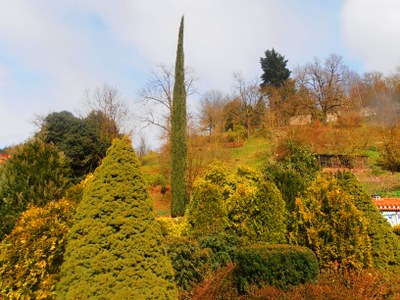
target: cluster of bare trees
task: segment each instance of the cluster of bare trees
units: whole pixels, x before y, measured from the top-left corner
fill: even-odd
[[[322,61],[316,58],[311,62],[295,68],[293,72],[286,70],[286,77],[276,84],[276,78],[269,83],[264,73],[263,81],[256,79],[247,81],[239,72],[233,75],[234,87],[230,94],[215,90],[206,91],[200,95],[195,87],[196,78],[190,69],[186,70],[185,84],[187,95],[199,95],[199,110],[196,115],[189,111],[188,117],[189,132],[207,136],[209,141],[214,136],[218,136],[229,131],[241,131],[243,138],[247,138],[265,127],[288,126],[296,117],[306,122],[319,120],[324,124],[332,120],[344,120],[346,115],[358,115],[355,119],[370,118],[384,126],[391,125],[399,121],[400,105],[400,72],[386,76],[378,72],[367,73],[360,75],[349,70],[340,56],[333,54]],[[139,99],[143,109],[140,113],[140,121],[147,126],[155,126],[161,129],[164,140],[168,143],[170,135],[170,120],[172,105],[172,93],[174,82],[173,68],[160,65],[152,74],[151,78],[139,93]],[[124,127],[131,116],[127,105],[121,100],[117,89],[106,83],[92,92],[87,92],[86,103],[92,115],[103,127],[104,134],[114,136]],[[141,137],[140,148],[143,153],[147,150],[145,137]],[[284,64],[288,61],[281,57]],[[291,73],[292,77],[287,77]]]

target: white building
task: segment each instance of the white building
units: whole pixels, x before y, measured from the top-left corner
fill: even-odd
[[[378,209],[391,225],[392,226],[394,226],[400,224],[400,198],[381,198],[378,196],[373,195],[373,200],[372,200]]]

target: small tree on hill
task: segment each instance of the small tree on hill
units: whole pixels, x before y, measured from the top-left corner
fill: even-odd
[[[286,66],[288,61],[285,57],[280,54],[273,49],[265,51],[265,58],[261,58],[260,61],[263,72],[264,72],[261,77],[262,80],[261,87],[265,87],[269,85],[278,88],[289,78],[291,72]]]
[[[180,25],[177,50],[175,70],[175,80],[173,94],[173,100],[171,120],[171,193],[172,197],[171,210],[171,216],[183,216],[185,211],[186,197],[186,160],[187,154],[186,131],[187,126],[186,115],[186,100],[184,60],[183,40],[184,28],[184,18],[182,17]]]
[[[166,253],[160,227],[154,217],[150,200],[139,167],[139,163],[129,140],[125,138],[121,140],[114,140],[101,166],[96,169],[92,182],[77,208],[74,224],[70,233],[65,255],[65,261],[62,267],[61,279],[58,286],[58,299],[176,299],[177,295],[171,263]]]

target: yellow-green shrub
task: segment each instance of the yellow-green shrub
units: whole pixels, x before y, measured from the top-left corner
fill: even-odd
[[[59,299],[177,299],[177,294],[171,262],[165,251],[164,241],[159,224],[155,220],[152,204],[140,171],[138,161],[129,139],[125,138],[121,140],[116,139],[108,150],[107,155],[94,173],[92,182],[77,207],[73,226],[68,236],[68,240],[61,272],[60,281],[57,286],[57,295]]]
[[[295,218],[296,221],[294,231],[291,236],[293,242],[299,245],[308,247],[315,252],[319,261],[321,268],[346,269],[359,269],[372,266],[371,243],[368,233],[368,220],[364,215],[354,204],[354,197],[340,187],[336,179],[327,179],[319,177],[315,183],[314,181],[304,194],[304,195],[296,199]]]
[[[65,235],[70,227],[72,222],[75,207],[74,203],[67,200],[62,200],[58,201],[53,201],[41,208],[32,206],[25,212],[21,216],[10,235],[6,236],[0,244],[0,298],[9,299],[54,299],[55,284],[58,279],[59,268],[62,262],[65,245]]]
[[[223,231],[239,236],[248,243],[258,242],[275,243],[284,243],[286,239],[286,220],[287,212],[285,204],[277,187],[271,182],[265,181],[260,173],[250,168],[239,167],[235,174],[229,174],[223,165],[218,163],[211,166],[205,176],[196,182],[193,195],[188,212],[188,232],[195,236],[206,235]]]
[[[160,217],[156,219],[161,226],[161,230],[164,236],[169,237],[174,237],[178,238],[181,237],[185,229],[186,224],[186,220],[183,218]]]

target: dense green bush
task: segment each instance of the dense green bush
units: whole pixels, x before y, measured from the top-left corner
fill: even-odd
[[[307,182],[303,177],[301,173],[291,168],[287,168],[281,164],[277,163],[266,163],[264,170],[264,175],[267,180],[273,181],[280,191],[284,200],[286,204],[287,209],[290,214],[294,211],[295,207],[295,200],[300,194],[304,192],[307,186]]]
[[[183,238],[171,238],[167,240],[167,252],[171,260],[175,273],[175,282],[181,289],[186,290],[191,288],[204,280],[207,275],[210,271],[211,250],[207,248],[202,248],[196,241]]]
[[[309,181],[314,180],[317,176],[318,172],[321,170],[316,153],[315,154],[309,146],[303,145],[298,142],[291,140],[285,140],[280,146],[278,150],[278,161],[288,168],[294,169],[301,174],[303,178]]]
[[[305,246],[313,250],[316,254],[321,268],[349,270],[347,269],[359,269],[371,267],[372,263],[371,248],[371,243],[368,234],[368,220],[360,210],[358,210],[354,203],[354,198],[339,185],[336,179],[333,178],[327,179],[320,177],[312,183],[303,196],[299,197],[296,201],[295,219],[296,221],[294,230],[291,234],[291,241],[298,245]]]
[[[75,209],[75,203],[63,199],[59,201],[52,201],[47,205],[42,208],[31,206],[22,214],[11,233],[4,238],[0,244],[0,299],[54,299],[55,293],[55,285],[59,277],[59,271],[63,258],[65,247],[65,236],[71,226]]]
[[[76,212],[73,226],[69,234],[61,276],[57,289],[59,299],[174,299],[178,298],[171,262],[166,253],[160,227],[154,217],[153,208],[139,169],[139,164],[129,139],[125,138],[121,140],[116,139],[108,150],[103,162],[94,172],[93,180],[78,206]]]
[[[319,272],[318,261],[314,253],[309,248],[287,245],[270,245],[266,246],[256,245],[243,248],[238,252],[237,259],[237,267],[235,274],[239,291],[244,293],[254,286],[261,287],[264,285],[273,285],[282,288],[287,288],[293,285],[309,282],[316,282]]]
[[[286,241],[286,220],[287,212],[284,202],[278,189],[272,182],[264,180],[259,172],[249,168],[239,167],[235,174],[229,174],[223,165],[218,163],[211,166],[204,176],[197,181],[188,213],[188,231],[190,235],[199,236],[224,231],[233,235],[239,236],[248,243],[258,242],[273,243],[282,243]]]
[[[44,206],[51,201],[61,199],[64,192],[68,186],[70,181],[70,175],[69,162],[66,156],[55,147],[47,144],[38,139],[34,139],[24,144],[17,147],[15,152],[4,164],[1,169],[0,180],[0,241],[4,234],[10,233],[21,212],[25,211],[29,203],[35,206]]]
[[[44,119],[41,128],[37,135],[46,143],[55,145],[59,150],[63,151],[70,160],[70,165],[73,172],[73,178],[74,182],[78,182],[87,174],[93,171],[100,163],[102,158],[105,156],[107,148],[111,145],[111,138],[103,134],[96,123],[96,112],[84,119],[75,117],[72,113],[66,111],[56,112],[47,115]]]
[[[285,243],[287,231],[286,228],[286,221],[287,211],[284,202],[278,189],[272,182],[266,181],[256,182],[252,180],[246,180],[242,177],[238,177],[238,182],[236,182],[234,189],[227,201],[228,221],[228,232],[239,236],[249,243],[259,242],[274,243]]]
[[[213,234],[200,238],[199,244],[202,249],[207,248],[211,250],[212,254],[210,258],[211,269],[215,270],[235,261],[238,250],[242,243],[238,237],[236,236],[229,235],[225,233],[213,233]]]
[[[400,266],[400,237],[397,237],[390,225],[380,212],[372,201],[371,197],[364,191],[360,182],[351,172],[339,172],[336,176],[338,179],[338,184],[351,195],[353,196],[355,206],[364,213],[365,218],[369,221],[368,232],[371,242],[372,249],[371,252],[374,263],[374,266],[383,271],[388,270],[388,267],[393,266]]]
[[[190,233],[195,236],[206,235],[210,234],[214,232],[223,231],[227,226],[228,221],[226,217],[227,215],[226,209],[224,202],[223,189],[218,185],[209,181],[198,179],[194,186],[194,190],[188,214],[188,224],[191,228]]]

